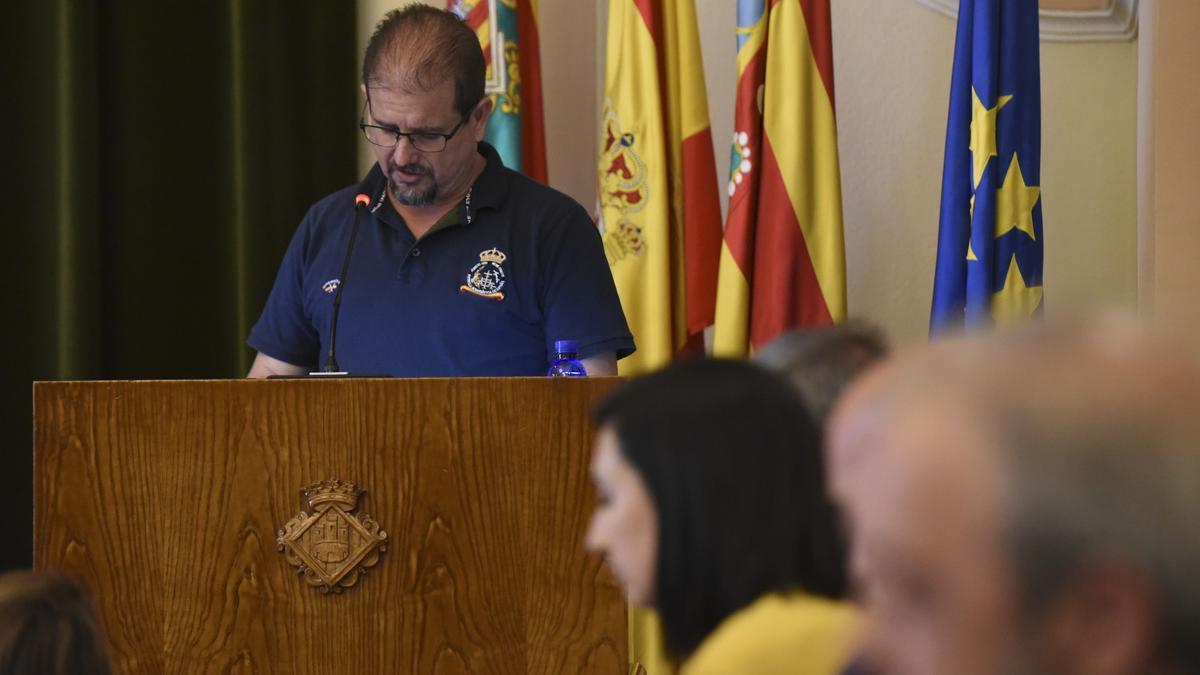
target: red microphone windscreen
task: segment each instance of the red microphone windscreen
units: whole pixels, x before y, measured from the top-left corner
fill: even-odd
[[[355,206],[368,206],[371,200],[369,196],[363,193],[360,193],[355,196]]]

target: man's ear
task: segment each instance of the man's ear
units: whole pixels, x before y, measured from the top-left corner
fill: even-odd
[[[483,140],[486,129],[488,119],[494,108],[494,99],[490,96],[486,96],[477,106],[472,114],[472,124],[474,128],[475,141],[479,142]]]
[[[1050,611],[1045,626],[1047,641],[1057,660],[1074,665],[1079,673],[1121,673],[1140,672],[1154,664],[1161,637],[1158,594],[1148,576],[1132,562],[1113,557],[1088,560],[1074,573]]]

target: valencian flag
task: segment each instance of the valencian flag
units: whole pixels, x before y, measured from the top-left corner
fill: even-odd
[[[710,131],[694,0],[611,0],[609,4],[604,106],[601,118],[598,177],[599,214],[606,254],[638,349],[633,356],[621,361],[621,374],[630,375],[660,367],[682,352],[703,353],[703,331],[713,320],[721,229],[716,170]]]
[[[1043,224],[1040,194],[1040,97],[1038,9],[1036,0],[960,0],[944,163],[938,249],[930,331],[934,335],[963,326],[973,327],[1025,317],[1041,312],[1043,288]]]
[[[547,179],[542,100],[537,13],[537,0],[450,0],[447,7],[465,21],[476,33],[482,46],[487,66],[486,92],[493,98],[494,107],[485,132],[485,140],[496,148],[505,165],[544,183]]]
[[[714,348],[718,356],[744,356],[791,327],[828,325],[846,318],[845,264],[840,177],[835,118],[832,46],[829,0],[738,0],[738,72],[734,133],[728,189],[730,197],[721,257]]]

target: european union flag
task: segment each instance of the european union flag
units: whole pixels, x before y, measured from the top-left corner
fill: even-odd
[[[1040,155],[1041,151],[1039,33],[1037,0],[960,0],[943,174],[938,248],[931,318],[931,334],[936,335],[955,328],[983,326],[1040,313],[1043,299],[1043,225],[1040,195]]]

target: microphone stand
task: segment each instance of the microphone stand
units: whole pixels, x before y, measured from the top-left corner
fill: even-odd
[[[341,370],[336,358],[336,339],[338,322],[343,292],[346,282],[350,262],[354,248],[362,210],[370,202],[370,198],[365,194],[360,193],[355,196],[355,211],[351,230],[337,288],[332,303],[332,310],[329,348],[326,360],[320,371],[309,373],[315,376],[346,376],[350,373]]]

